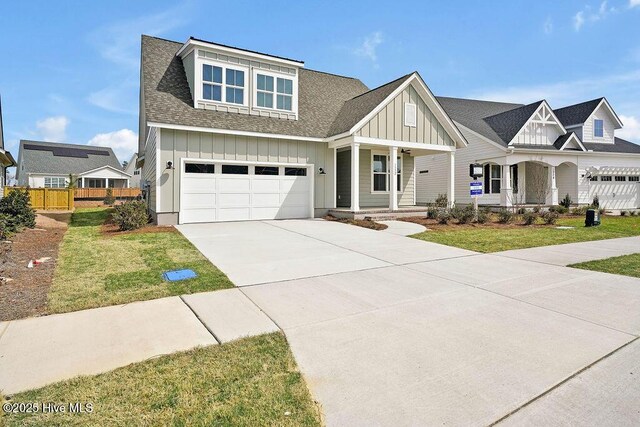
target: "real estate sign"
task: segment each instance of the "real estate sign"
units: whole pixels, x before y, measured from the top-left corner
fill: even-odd
[[[483,185],[482,181],[474,181],[470,182],[470,196],[473,197],[479,197],[483,195]]]

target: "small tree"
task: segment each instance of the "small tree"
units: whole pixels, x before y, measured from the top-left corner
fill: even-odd
[[[571,205],[572,204],[572,200],[569,194],[567,193],[564,198],[559,204],[562,206],[563,206],[568,209]]]
[[[528,179],[533,194],[539,209],[545,203],[550,190],[548,180],[548,171],[540,164],[531,163],[528,167],[530,171]]]
[[[70,173],[68,179],[67,188],[69,189],[73,189],[77,187],[78,177]]]
[[[23,228],[34,228],[36,224],[35,221],[36,216],[35,211],[31,206],[30,194],[28,190],[14,189],[6,196],[0,199],[0,217],[2,217],[2,234],[5,235],[20,231]]]
[[[593,199],[592,204],[593,207],[598,208],[600,207],[599,202],[599,198],[597,193]]]
[[[115,202],[115,197],[114,197],[112,188],[107,188],[106,190],[106,194],[104,200],[104,204],[110,206],[114,204]]]

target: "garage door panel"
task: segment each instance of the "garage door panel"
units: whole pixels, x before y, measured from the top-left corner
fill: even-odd
[[[191,209],[183,211],[179,212],[180,218],[180,222],[183,223],[213,222],[216,221],[215,210],[211,209]]]
[[[297,206],[304,206],[308,205],[309,201],[309,193],[289,193],[287,194],[281,194],[280,196],[282,205]]]
[[[218,201],[219,207],[248,207],[250,204],[250,200],[251,198],[249,193],[220,193],[218,196]]]
[[[280,190],[280,179],[276,178],[271,178],[253,177],[252,188],[253,193],[278,193]]]
[[[287,177],[281,181],[280,187],[280,191],[285,192],[293,191],[298,192],[304,192],[308,191],[309,185],[309,181],[307,177],[289,178]]]
[[[217,220],[222,221],[229,221],[250,220],[250,207],[238,207],[234,208],[218,208],[218,216]]]
[[[185,185],[185,192],[192,193],[208,193],[215,191],[215,179],[201,179],[189,177],[183,180],[183,183],[187,185]]]
[[[254,193],[252,196],[252,206],[257,207],[279,207],[281,203],[280,197],[280,193],[276,193],[266,194],[267,193],[258,194]]]
[[[278,215],[281,209],[279,206],[277,207],[254,207],[252,210],[252,219],[261,220],[274,219],[278,218]]]
[[[192,193],[183,194],[183,205],[189,207],[185,210],[194,209],[204,209],[208,208],[211,209],[216,203],[216,194],[211,193],[207,194],[201,193],[202,194]]]
[[[218,192],[223,193],[227,192],[231,193],[250,192],[250,180],[248,176],[247,177],[243,177],[239,178],[234,178],[222,177],[219,181]]]

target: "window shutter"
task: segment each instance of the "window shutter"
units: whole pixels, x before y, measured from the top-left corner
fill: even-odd
[[[484,167],[484,193],[489,195],[490,191],[490,166],[491,165],[487,164]]]
[[[404,125],[410,127],[416,127],[416,105],[411,103],[405,103],[404,106]]]

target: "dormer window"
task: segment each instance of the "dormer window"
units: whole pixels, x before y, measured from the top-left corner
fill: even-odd
[[[293,80],[275,75],[266,74],[258,72],[255,79],[256,93],[256,107],[289,111],[293,111]]]
[[[604,137],[604,121],[599,119],[595,119],[594,122],[594,137]]]
[[[258,107],[269,108],[273,108],[273,102],[274,80],[273,76],[268,76],[261,74],[257,74],[257,94],[256,101]]]
[[[203,71],[202,75],[203,83],[203,91],[202,96],[204,100],[208,100],[220,102],[224,102],[228,103],[244,105],[245,103],[244,91],[245,85],[245,71],[233,68],[225,68],[218,66],[207,64],[203,64]]]
[[[292,80],[288,79],[281,78],[277,78],[277,109],[292,111],[293,84]]]

